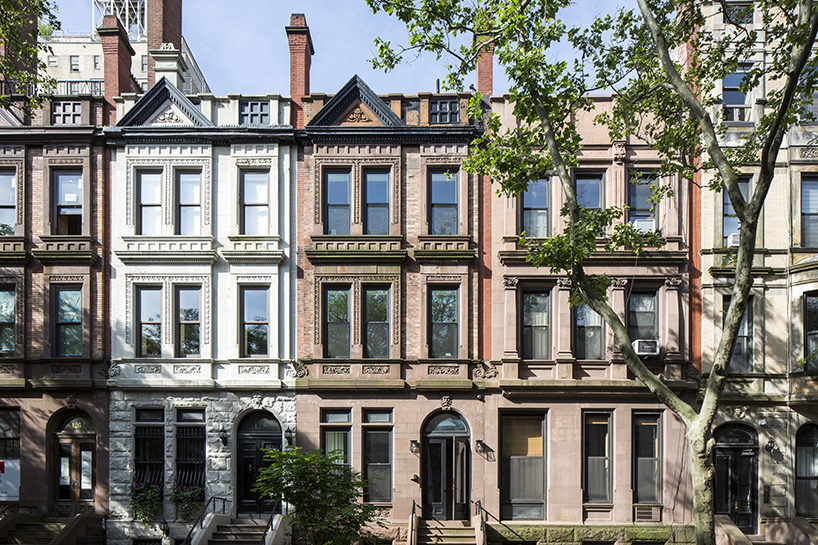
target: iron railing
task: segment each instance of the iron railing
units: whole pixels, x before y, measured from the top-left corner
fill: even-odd
[[[202,529],[204,519],[208,512],[208,507],[213,506],[213,513],[216,513],[216,502],[220,501],[222,504],[221,514],[226,514],[226,503],[229,499],[219,497],[211,496],[202,509],[196,521],[192,524],[188,533],[184,541],[180,545],[189,545],[191,544],[194,531],[198,525],[200,529]]]
[[[271,513],[267,524],[258,545],[265,545],[268,532],[270,532],[272,528],[273,521],[276,515],[275,513]]]

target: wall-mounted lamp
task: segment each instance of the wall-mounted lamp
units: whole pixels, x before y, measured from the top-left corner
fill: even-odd
[[[160,524],[160,530],[165,537],[169,536],[169,526],[166,520],[163,520]]]
[[[420,443],[416,440],[411,440],[410,443],[410,449],[411,453],[416,454],[416,455],[420,453]]]
[[[767,452],[771,454],[777,447],[775,440],[771,437],[767,443],[764,448]]]
[[[218,436],[221,442],[224,446],[227,446],[228,442],[228,435],[223,425],[222,425],[218,433]]]
[[[475,445],[475,451],[479,454],[483,454],[487,452],[488,448],[485,443],[481,440],[476,440]]]
[[[284,432],[284,437],[287,443],[288,448],[289,447],[293,446],[294,434],[293,430],[292,429],[288,427]]]

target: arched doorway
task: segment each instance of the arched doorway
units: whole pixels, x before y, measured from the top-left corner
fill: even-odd
[[[52,450],[55,461],[55,481],[54,515],[59,516],[72,516],[79,513],[95,511],[94,499],[96,482],[96,434],[95,427],[90,417],[83,413],[72,413],[58,420],[52,436]]]
[[[756,534],[757,517],[758,440],[757,433],[751,427],[735,424],[728,424],[718,427],[714,433],[716,479],[715,488],[715,508],[716,514],[728,515],[738,528],[746,534]]]
[[[256,411],[244,416],[238,428],[236,445],[237,455],[237,507],[239,513],[271,513],[277,506],[267,500],[259,497],[258,493],[252,490],[258,476],[258,470],[265,466],[262,449],[282,449],[282,433],[281,426],[272,414],[264,411]]]
[[[467,423],[456,413],[447,412],[434,415],[425,425],[423,431],[424,484],[422,492],[423,504],[423,512],[426,517],[441,520],[467,520],[469,516],[470,474],[470,436]]]

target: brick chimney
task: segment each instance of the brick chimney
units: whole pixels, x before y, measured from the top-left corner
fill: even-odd
[[[128,92],[136,92],[136,88],[131,71],[132,56],[136,53],[129,42],[127,33],[116,16],[112,15],[105,15],[102,24],[97,30],[101,41],[103,52],[104,80],[105,99],[107,103],[105,107],[105,124],[112,125],[116,123],[116,108],[112,98]]]
[[[477,68],[477,91],[487,98],[491,96],[493,92],[493,58],[495,46],[494,43],[487,43],[482,48],[478,57]]]
[[[314,53],[314,50],[309,29],[306,23],[305,14],[291,14],[290,26],[285,27],[288,37],[290,53],[290,93],[292,101],[291,108],[291,125],[296,128],[303,128],[304,120],[302,97],[310,94],[310,75],[311,57]]]
[[[147,37],[148,51],[158,50],[162,48],[162,44],[167,43],[173,44],[175,50],[181,51],[182,35],[182,0],[147,0]],[[156,60],[149,54],[148,63],[148,88],[152,87],[156,81],[155,66]]]

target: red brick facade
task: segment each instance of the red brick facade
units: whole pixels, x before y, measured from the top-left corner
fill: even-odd
[[[148,51],[160,49],[162,43],[172,43],[176,49],[181,50],[182,30],[182,0],[148,0],[147,16]],[[149,55],[148,62],[148,86],[152,87],[155,82],[155,60]]]

